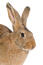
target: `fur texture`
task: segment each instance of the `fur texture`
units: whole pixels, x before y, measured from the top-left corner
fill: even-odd
[[[10,3],[7,3],[6,8],[7,6],[8,15],[12,23],[13,28],[13,32],[10,30],[5,26],[0,24],[0,65],[23,65],[24,61],[26,58],[29,51],[30,50],[34,48],[36,46],[34,38],[32,32],[27,29],[26,26],[26,22],[29,12],[30,12],[30,8],[28,7],[25,8],[21,17],[20,16],[16,10],[14,9]]]

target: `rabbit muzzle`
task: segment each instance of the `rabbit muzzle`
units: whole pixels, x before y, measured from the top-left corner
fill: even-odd
[[[35,48],[36,45],[34,40],[31,41],[26,43],[25,42],[24,49],[26,49],[31,50]]]
[[[17,42],[15,42],[18,47],[22,50],[26,52],[30,52],[28,51],[33,49],[34,48],[35,48],[36,45],[34,40],[33,40],[29,42],[27,42],[22,44],[21,42],[21,46],[17,40],[15,41]]]

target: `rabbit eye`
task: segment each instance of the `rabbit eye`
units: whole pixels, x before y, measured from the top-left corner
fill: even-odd
[[[21,33],[21,37],[24,37],[24,33]]]

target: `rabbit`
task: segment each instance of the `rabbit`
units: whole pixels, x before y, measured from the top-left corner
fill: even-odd
[[[29,14],[30,10],[30,7],[26,7],[23,12],[22,16],[20,17],[19,13],[16,11],[10,3],[7,3],[6,6],[8,13],[8,15],[12,23],[13,31],[12,31],[5,26],[1,24],[0,25],[0,65],[23,65],[26,58],[29,52],[29,50],[31,50],[35,48],[36,44],[34,37],[32,32],[26,28],[26,24],[27,18]]]

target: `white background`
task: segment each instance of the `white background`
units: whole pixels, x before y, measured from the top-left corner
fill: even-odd
[[[21,15],[25,7],[28,6],[31,8],[30,14],[27,20],[27,28],[32,31],[36,42],[36,48],[30,51],[30,52],[27,57],[27,58],[24,63],[24,65],[43,65],[43,0],[0,0],[0,24],[3,24],[10,28],[12,31],[12,26],[10,21],[8,17],[6,6],[6,3],[9,2],[13,5],[13,6],[19,13]]]

